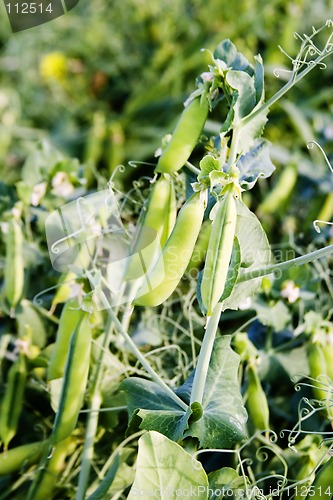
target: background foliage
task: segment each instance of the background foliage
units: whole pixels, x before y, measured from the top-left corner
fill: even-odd
[[[218,0],[126,0],[115,2],[82,0],[70,13],[46,25],[12,35],[2,3],[0,7],[0,207],[2,229],[14,204],[22,216],[25,236],[24,251],[25,285],[24,298],[14,319],[3,302],[0,314],[0,382],[3,395],[16,338],[31,335],[29,370],[20,429],[11,446],[42,440],[52,425],[53,414],[43,372],[50,347],[54,341],[61,305],[52,316],[48,314],[53,292],[46,294],[42,308],[32,308],[32,301],[36,294],[55,285],[60,277],[51,267],[46,247],[44,223],[48,213],[73,198],[96,188],[104,189],[109,178],[120,163],[127,167],[115,176],[117,186],[126,194],[133,186],[133,180],[153,175],[153,167],[139,164],[134,168],[127,163],[132,160],[155,163],[154,154],[163,136],[172,130],[184,100],[193,89],[196,76],[206,70],[210,57],[201,48],[212,50],[222,39],[229,38],[252,63],[254,55],[260,53],[264,60],[266,96],[271,96],[289,76],[282,69],[290,68],[291,62],[278,48],[279,44],[291,57],[298,52],[294,32],[307,33],[333,15],[333,0],[264,1],[246,0],[225,3]],[[318,237],[312,226],[313,219],[331,220],[333,215],[333,179],[318,149],[307,150],[307,142],[317,140],[331,160],[333,153],[333,96],[332,92],[333,62],[329,59],[325,70],[316,69],[271,110],[265,136],[272,142],[271,157],[277,169],[271,180],[262,180],[244,201],[256,212],[267,232],[277,260],[282,260],[290,250],[303,252],[333,240],[328,226]],[[305,351],[316,326],[331,328],[333,294],[329,262],[324,262],[286,273],[272,285],[267,281],[253,301],[251,310],[225,313],[222,332],[233,334],[239,329],[244,331],[260,353],[260,375],[270,406],[272,431],[291,428],[299,421],[298,406],[302,395],[309,396],[309,389],[296,393],[290,378],[297,373],[309,374]],[[185,302],[166,303],[162,311],[146,310],[134,318],[131,333],[137,344],[146,350],[153,349],[150,358],[163,378],[180,386],[192,370],[191,358],[202,338],[203,320],[190,300],[192,290],[190,278],[183,288]],[[103,381],[103,407],[122,406],[125,402],[117,387],[126,374],[143,374],[115,333],[113,347]],[[97,471],[104,475],[111,452],[123,441],[127,424],[126,412],[101,413],[91,490],[98,484]],[[63,477],[54,498],[73,498],[78,471],[84,424],[83,414],[79,421],[78,444],[68,445],[74,458],[63,463]],[[121,450],[121,465],[112,487],[112,494],[125,497],[134,478],[135,441]],[[1,498],[26,498],[27,484],[17,476],[0,478]],[[134,190],[133,201],[126,204],[124,216],[129,222],[135,218],[148,190],[146,184]],[[310,465],[318,463],[319,437],[298,444],[302,458],[314,449]],[[226,456],[212,456],[204,460],[206,470],[237,463]],[[290,453],[286,437],[282,447],[292,477],[296,477],[300,464]],[[327,421],[317,412],[308,427],[319,434],[327,429]],[[284,290],[288,280],[300,291],[295,303]],[[96,357],[104,320],[99,319],[94,332]],[[217,131],[222,118],[216,115],[208,122],[207,133]],[[5,260],[5,242],[3,237],[0,243],[1,279]],[[246,457],[255,455],[258,446],[251,443],[242,451]],[[267,471],[280,471],[281,467],[271,455]],[[253,470],[260,477],[265,467],[258,463]],[[177,188],[180,194],[186,181],[184,175]],[[315,321],[311,314],[314,309],[319,315]],[[32,331],[26,331],[26,324],[33,325]],[[29,468],[25,480],[32,478]],[[273,75],[278,68],[280,79]]]

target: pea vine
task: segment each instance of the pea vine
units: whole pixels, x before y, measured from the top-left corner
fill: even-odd
[[[287,481],[288,467],[292,460],[277,444],[277,437],[269,428],[269,408],[259,375],[260,355],[251,343],[240,337],[237,353],[231,348],[231,335],[217,335],[222,313],[238,309],[261,288],[263,278],[326,257],[333,253],[333,244],[283,262],[273,263],[271,249],[261,223],[243,201],[245,193],[253,188],[259,179],[269,179],[275,168],[269,156],[269,142],[262,137],[270,108],[312,70],[326,68],[326,59],[333,51],[332,20],[309,35],[294,34],[301,44],[295,59],[282,50],[292,64],[287,83],[273,96],[265,101],[263,61],[258,54],[253,65],[239,52],[230,40],[223,40],[211,55],[209,69],[198,77],[196,90],[190,95],[173,135],[163,140],[151,185],[151,193],[135,228],[127,227],[122,218],[123,207],[133,197],[118,192],[112,178],[107,190],[74,201],[80,225],[62,209],[51,215],[46,225],[52,229],[48,243],[54,266],[66,271],[57,289],[51,312],[71,294],[70,284],[79,277],[82,286],[75,291],[79,298],[79,306],[92,320],[102,311],[107,311],[107,320],[88,385],[88,411],[76,500],[86,498],[102,401],[101,388],[108,361],[110,343],[121,345],[125,356],[132,354],[145,371],[142,377],[129,376],[119,385],[125,395],[129,419],[128,433],[140,437],[136,476],[128,498],[133,499],[139,490],[158,484],[160,488],[194,487],[200,498],[221,498],[216,491],[226,488],[247,498],[272,498],[293,491],[315,477],[320,466],[331,462],[332,445],[326,442],[317,448],[305,479]],[[199,353],[196,360],[197,345],[192,334],[192,371],[181,384],[171,387],[129,334],[131,319],[148,308],[162,306],[175,296],[180,281],[187,271],[193,251],[205,225],[208,229],[203,260],[190,301],[204,329]],[[332,423],[331,374],[325,380],[309,379],[318,397],[314,400],[303,398],[297,425],[289,433],[288,446],[306,453],[309,447],[306,439],[295,445],[302,432],[302,423],[322,411]],[[233,466],[207,475],[198,459],[208,452],[233,455]],[[184,167],[196,176],[189,187],[191,193],[178,212],[176,193],[181,183],[179,170]],[[109,489],[119,466],[118,454],[113,453],[109,471],[90,499]],[[210,112],[224,117],[217,135],[199,140]],[[251,454],[258,441],[261,447],[255,452],[261,461],[269,461],[271,473],[256,477],[251,468]],[[239,370],[241,357],[246,360],[248,412],[245,405],[240,385]],[[197,166],[188,160],[197,143],[205,151]],[[65,400],[71,370],[68,366],[62,380],[61,401]],[[246,425],[249,413],[256,429],[248,438]],[[147,456],[151,474],[148,487],[143,473]],[[321,48],[316,42],[326,31],[329,35]],[[44,468],[53,455],[49,448],[43,459]],[[65,225],[67,233],[63,237],[53,228]],[[64,409],[61,405],[56,411],[58,422]],[[312,342],[316,347],[324,345],[323,339]],[[90,283],[91,293],[84,290],[86,280]],[[315,229],[319,225],[330,221],[315,220]],[[262,485],[269,484],[269,492],[264,494]],[[31,491],[38,486],[35,478]],[[186,325],[183,334],[189,335]],[[37,296],[34,303],[41,305]],[[185,474],[188,482],[182,483]]]

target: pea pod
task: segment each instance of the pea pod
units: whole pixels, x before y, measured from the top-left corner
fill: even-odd
[[[8,224],[8,230],[6,242],[6,256],[4,272],[4,294],[11,308],[11,315],[13,318],[14,314],[15,308],[19,302],[23,292],[24,284],[24,271],[23,248],[23,237],[21,228],[18,221],[14,218],[11,218]]]
[[[64,303],[68,300],[73,297],[73,285],[75,284],[78,277],[77,273],[70,270],[66,273],[61,276],[58,283],[58,287],[54,297],[52,300],[52,304],[50,310],[50,314],[53,314],[56,307],[59,303]],[[72,264],[74,268],[82,269],[86,269],[88,268],[94,253],[96,241],[92,238],[85,242],[85,245],[81,245],[80,250],[77,254]]]
[[[333,381],[333,346],[332,339],[333,338],[329,337],[326,342],[326,343],[322,345],[323,352],[326,364],[326,369],[328,377]]]
[[[207,98],[196,97],[184,109],[179,119],[174,132],[170,141],[160,157],[156,167],[155,172],[166,173],[172,173],[177,171],[183,167],[191,154],[201,134],[208,115],[209,106]]]
[[[48,381],[62,377],[64,374],[66,359],[68,352],[71,335],[75,328],[81,316],[81,310],[77,298],[74,298],[67,301],[62,311],[60,318],[59,326],[57,331],[56,340],[48,366],[47,375]]]
[[[313,483],[309,489],[309,492],[306,498],[308,500],[311,498],[313,500],[321,500],[325,499],[330,500],[333,495],[333,457],[332,457],[322,466],[317,474]]]
[[[204,260],[205,255],[207,251],[209,241],[211,232],[211,225],[210,221],[206,220],[202,225],[201,229],[190,260],[187,270],[191,274],[195,271],[200,267]]]
[[[323,379],[324,383],[326,382],[326,387],[323,387],[323,384],[319,382],[314,382],[313,393],[316,399],[329,402],[332,398],[332,395],[330,387],[328,383],[329,379],[328,370],[324,349],[321,343],[317,342],[309,342],[308,347],[307,353],[310,375],[312,378],[317,380],[320,377],[326,376],[327,380]],[[327,414],[329,419],[333,421],[333,408],[326,406]]]
[[[10,474],[20,470],[24,466],[30,466],[38,462],[41,458],[43,454],[46,450],[48,446],[48,441],[40,441],[23,445],[4,451],[0,455],[0,476]]]
[[[162,176],[154,185],[148,203],[147,211],[135,242],[131,250],[131,254],[125,276],[126,280],[136,279],[144,275],[146,272],[156,260],[160,247],[164,245],[173,227],[176,216],[176,204],[173,181],[168,177]]]
[[[206,203],[200,193],[194,193],[187,201],[180,211],[173,230],[154,268],[150,274],[147,280],[139,290],[134,301],[134,305],[151,306],[156,306],[162,303],[173,293],[182,277],[187,267],[192,254],[202,224]]]
[[[161,237],[161,242],[160,240],[161,247],[164,247],[174,227],[176,221],[177,213],[177,203],[175,190],[174,183],[171,177],[170,184],[170,192],[166,208],[166,211],[163,226],[163,231]]]
[[[56,445],[48,455],[45,463],[42,464],[39,468],[28,493],[27,500],[44,500],[48,498],[53,498],[53,493],[57,483],[60,474],[65,464],[66,457],[75,451],[76,444],[71,438],[67,438]]]
[[[81,317],[71,336],[68,354],[67,356],[58,410],[56,415],[51,438],[53,446],[69,436],[75,428],[83,400],[88,378],[90,361],[91,339],[91,327],[89,321],[89,317],[87,313],[81,311]]]
[[[264,430],[269,429],[269,409],[267,400],[266,395],[263,389],[256,369],[253,363],[250,363],[248,367],[248,393],[247,407],[252,421],[255,426],[258,430]]]
[[[232,191],[228,190],[222,199],[217,202],[218,204],[216,215],[213,222],[206,257],[201,286],[201,292],[202,302],[207,311],[207,316],[210,316],[215,306],[219,302],[224,290],[232,251],[236,227],[237,213],[235,200]]]
[[[18,358],[13,364],[9,370],[8,379],[8,383],[4,397],[1,405],[0,424],[0,437],[6,449],[12,438],[16,435],[20,416],[22,411],[24,396],[24,392],[27,375],[26,358],[21,352]]]

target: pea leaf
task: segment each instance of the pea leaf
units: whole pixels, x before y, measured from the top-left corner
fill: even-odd
[[[255,214],[250,211],[242,202],[237,201],[237,216],[236,233],[240,246],[242,263],[239,272],[239,277],[246,271],[257,268],[267,266],[271,261],[271,250],[265,233],[260,223]],[[243,303],[253,294],[257,291],[261,284],[262,278],[256,278],[243,283],[239,283],[235,285],[230,296],[224,302],[223,309],[237,309]]]
[[[159,385],[154,382],[135,377],[131,377],[122,382],[120,387],[125,393],[129,415],[131,420],[129,425],[132,427],[139,424],[140,429],[155,430],[176,441],[182,438],[184,430],[187,428],[187,422],[192,410],[186,412],[171,399],[167,392],[164,392]]]
[[[194,496],[202,500],[208,500],[208,481],[207,476],[200,462],[196,460],[180,446],[163,435],[157,432],[151,431],[139,438],[139,446],[135,480],[127,498],[133,500],[140,496],[144,498],[156,497],[162,500],[166,500],[176,496]]]
[[[238,370],[240,357],[230,347],[231,336],[224,336],[215,340],[213,351],[208,371],[202,404],[203,414],[199,420],[195,421],[190,420],[188,429],[184,431],[184,436],[198,437],[201,447],[206,448],[214,447],[223,448],[230,448],[236,443],[245,439],[245,425],[247,418],[247,413],[244,407],[238,381]],[[194,372],[182,387],[176,391],[185,401],[189,401],[192,388]]]
[[[200,165],[201,173],[198,178],[200,181],[200,176],[208,176],[211,171],[218,170],[220,169],[220,164],[218,160],[211,155],[209,154],[205,156],[204,156],[200,162]]]
[[[228,467],[224,467],[220,469],[209,473],[208,477],[210,489],[210,495],[209,500],[217,499],[221,498],[219,493],[221,490],[227,493],[226,497],[231,497],[231,494],[234,490],[234,495],[238,496],[240,493],[244,493],[240,496],[245,497],[245,482],[243,477],[238,475],[235,469]]]
[[[260,55],[256,55],[255,58],[256,63],[255,67],[254,84],[256,92],[256,103],[262,103],[264,99],[264,68],[262,59]]]
[[[251,75],[253,74],[253,68],[244,56],[239,52],[237,50],[235,46],[229,39],[225,39],[218,45],[213,54],[215,59],[221,60],[225,63],[228,68],[235,70],[242,71],[246,72]]]
[[[116,454],[112,462],[112,464],[104,478],[101,482],[97,489],[90,495],[89,494],[88,500],[103,500],[106,496],[114,480],[120,464],[120,459],[118,454]]]
[[[238,149],[237,147],[238,154],[246,154],[255,143],[255,139],[261,136],[263,132],[265,125],[267,121],[267,117],[268,111],[266,110],[244,125],[241,122],[238,127],[239,127],[239,132]],[[252,111],[255,111],[259,105]]]
[[[252,189],[259,177],[264,178],[270,177],[275,169],[269,155],[269,147],[270,143],[266,140],[261,139],[257,139],[254,144],[253,148],[240,158],[237,163],[240,173],[240,183],[241,187],[247,190]]]
[[[254,79],[250,75],[243,71],[238,71],[230,70],[226,76],[226,81],[233,89],[237,91],[237,99],[234,106],[234,114],[233,125],[237,126],[241,119],[250,114],[256,104],[256,91],[254,83]]]

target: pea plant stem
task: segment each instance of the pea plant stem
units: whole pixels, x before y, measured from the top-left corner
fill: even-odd
[[[213,347],[222,310],[223,303],[218,303],[215,307],[211,315],[208,319],[205,333],[200,351],[197,364],[195,371],[190,401],[190,406],[195,402],[202,404],[204,390],[206,383],[207,375]]]
[[[196,175],[200,175],[201,171],[201,170],[196,167],[188,161],[186,161],[185,166],[192,172]]]
[[[333,253],[333,244],[328,246],[314,251],[302,256],[291,259],[281,263],[273,264],[272,265],[246,272],[238,277],[237,283],[241,283],[249,280],[271,274],[278,271],[281,272],[290,268],[302,265],[321,258],[329,256]]]
[[[150,376],[180,407],[186,411],[188,407],[172,390],[167,385],[161,378],[158,374],[151,366],[146,359],[139,350],[111,308],[110,308],[108,312],[111,319],[119,333],[123,336],[132,352],[136,357]]]
[[[262,113],[267,110],[295,85],[315,67],[321,63],[326,57],[333,53],[333,50],[329,50],[323,54],[319,55],[313,62],[308,64],[305,69],[296,74],[293,74],[287,83],[273,96],[269,99],[261,106],[243,119],[240,123],[241,126],[245,126]]]
[[[90,394],[90,403],[89,407],[90,411],[87,416],[85,437],[82,455],[80,471],[78,485],[78,489],[76,495],[75,500],[82,500],[84,499],[89,480],[89,476],[93,454],[93,450],[95,438],[97,431],[99,412],[100,406],[102,402],[100,392],[100,384],[103,372],[105,354],[110,341],[113,328],[113,325],[110,317],[109,317],[106,324],[103,342],[96,365],[91,379]]]

